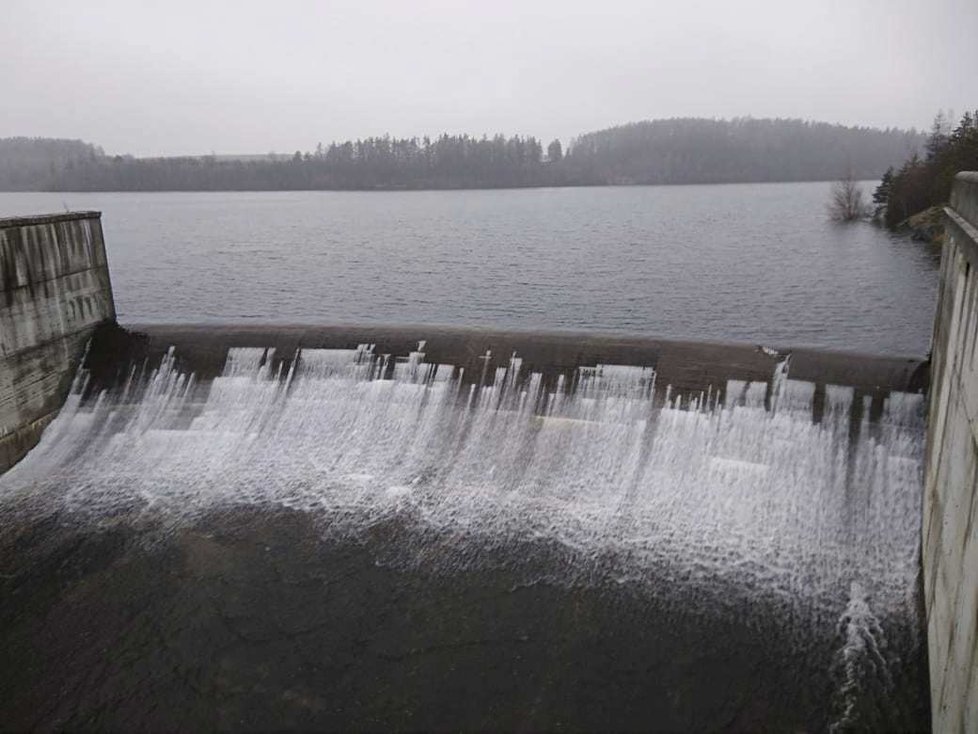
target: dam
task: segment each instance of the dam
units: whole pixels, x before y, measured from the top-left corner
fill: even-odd
[[[42,291],[48,304],[27,334],[3,345],[0,440],[10,444],[0,485],[1,634],[9,662],[0,679],[5,720],[16,728],[697,729],[963,729],[974,721],[973,443],[970,405],[978,178],[960,175],[950,211],[932,362],[762,345],[713,344],[566,333],[543,334],[435,327],[322,326],[234,327],[115,324],[99,218],[87,214],[50,221],[9,219],[3,223],[4,323],[18,324]]]

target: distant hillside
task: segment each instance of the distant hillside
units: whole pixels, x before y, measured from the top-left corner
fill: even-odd
[[[317,146],[316,151],[283,156],[214,156],[160,158],[106,157],[100,149],[80,141],[15,138],[0,141],[0,189],[72,191],[183,190],[361,190],[495,188],[628,184],[665,184],[832,180],[851,172],[857,178],[878,179],[888,167],[898,164],[926,141],[918,131],[861,128],[795,120],[742,118],[729,121],[688,118],[639,122],[583,135],[572,141],[566,156],[557,140],[545,146],[534,137],[443,135],[436,138],[392,138],[388,136]]]
[[[89,163],[102,157],[104,153],[101,149],[80,140],[41,138],[13,137],[15,138],[0,138],[0,191],[36,190],[45,188],[60,176],[67,166],[84,163]]]
[[[583,135],[574,141],[565,161],[572,177],[607,184],[665,184],[829,180],[838,178],[850,171],[858,179],[878,179],[889,166],[899,163],[926,141],[922,133],[892,129],[883,130],[788,119],[762,119],[742,118],[729,121],[687,118],[633,123]]]
[[[294,156],[292,154],[276,153],[272,152],[263,154],[210,154],[218,162],[242,162],[283,161],[288,160]]]

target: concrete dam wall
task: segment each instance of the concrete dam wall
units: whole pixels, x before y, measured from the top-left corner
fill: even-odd
[[[223,373],[230,350],[246,348],[267,349],[277,367],[288,367],[293,356],[305,350],[356,349],[359,344],[372,344],[374,353],[390,355],[390,369],[416,351],[421,342],[427,363],[450,364],[465,371],[466,382],[491,382],[495,369],[506,368],[514,355],[521,359],[521,373],[539,372],[550,382],[560,377],[570,380],[577,370],[602,364],[650,368],[656,372],[655,393],[663,398],[666,392],[694,396],[704,393],[722,394],[731,379],[754,384],[769,394],[775,369],[782,363],[792,379],[811,383],[816,407],[823,401],[827,385],[843,386],[854,390],[854,402],[877,413],[890,391],[922,392],[928,384],[925,360],[807,349],[771,348],[759,345],[671,340],[577,332],[549,332],[418,325],[379,326],[375,325],[319,326],[314,325],[234,326],[152,324],[128,326],[129,334],[107,333],[95,344],[89,365],[96,387],[111,387],[127,375],[132,363],[157,364],[171,346],[181,369],[207,381]]]
[[[99,212],[83,212],[0,220],[0,473],[11,466],[36,444],[45,426],[52,420],[63,403],[84,348],[97,325],[114,320],[115,313]]]
[[[978,725],[978,500],[978,354],[978,172],[960,173],[955,180],[950,207],[946,209],[947,238],[943,253],[938,309],[935,323],[923,525],[923,555],[934,731],[969,731]]]

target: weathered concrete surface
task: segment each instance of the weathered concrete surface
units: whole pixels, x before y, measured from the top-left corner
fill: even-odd
[[[133,362],[156,365],[169,347],[174,347],[180,368],[206,380],[222,373],[230,347],[275,348],[275,359],[288,362],[300,348],[353,348],[362,343],[375,344],[375,352],[404,358],[424,340],[426,361],[463,367],[467,379],[475,380],[498,366],[505,366],[515,352],[523,361],[523,370],[541,372],[547,380],[561,374],[570,379],[577,367],[610,364],[646,366],[655,368],[657,391],[663,396],[667,387],[685,394],[724,390],[729,379],[770,384],[777,363],[789,356],[790,378],[816,383],[815,403],[819,404],[827,384],[852,386],[857,397],[870,396],[874,408],[882,409],[882,401],[891,390],[919,392],[926,388],[927,364],[919,358],[875,356],[807,349],[771,348],[747,344],[691,342],[577,332],[539,332],[417,325],[251,326],[173,325],[129,325],[130,337],[121,340],[119,332],[106,331],[93,348],[88,364],[96,386],[107,387],[126,377]]]
[[[978,346],[978,173],[962,173],[956,179],[950,207],[946,210],[948,235],[944,246],[938,306],[935,324],[923,523],[923,557],[933,720],[934,731],[972,731],[978,727],[978,522],[978,362],[975,357]]]
[[[114,319],[115,314],[99,212],[79,212],[53,215],[0,220],[0,473],[20,459],[37,441],[45,425],[53,418],[63,401],[79,359],[95,326]]]

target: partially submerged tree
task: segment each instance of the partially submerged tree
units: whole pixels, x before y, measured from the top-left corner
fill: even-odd
[[[861,188],[853,178],[852,174],[848,173],[845,177],[834,183],[832,187],[830,202],[828,208],[830,217],[834,220],[842,222],[849,222],[864,218],[867,214],[867,209],[863,201],[863,193]]]

